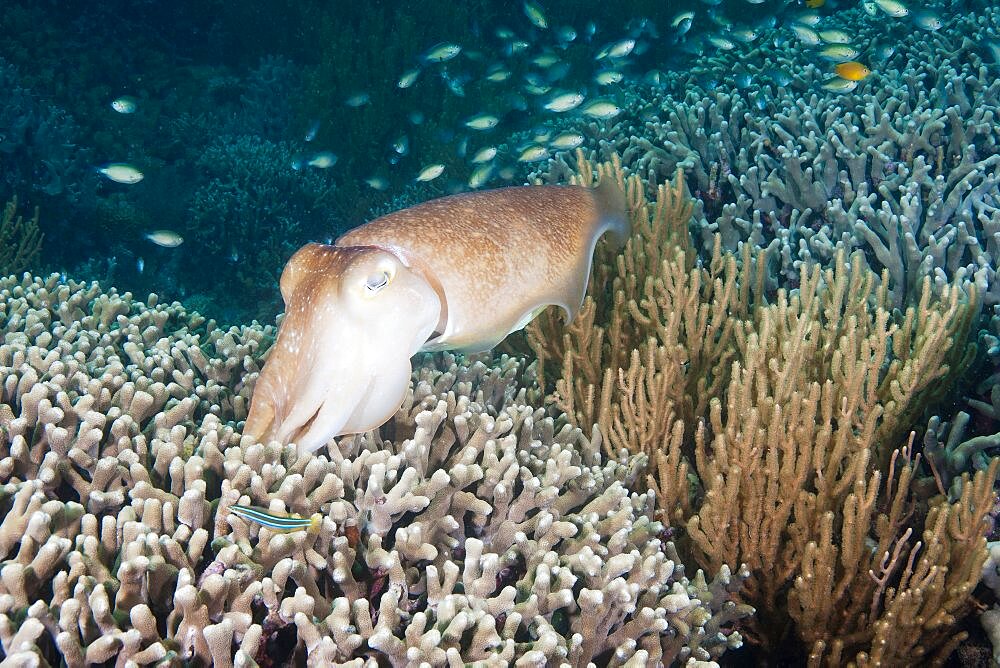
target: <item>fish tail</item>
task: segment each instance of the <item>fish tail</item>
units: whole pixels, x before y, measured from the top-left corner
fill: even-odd
[[[625,195],[620,184],[610,174],[605,174],[598,185],[593,189],[593,193],[598,211],[598,224],[602,230],[610,233],[612,243],[618,248],[622,247],[631,235],[631,221],[628,214]]]

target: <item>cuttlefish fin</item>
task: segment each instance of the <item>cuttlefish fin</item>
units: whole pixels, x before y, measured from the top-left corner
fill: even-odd
[[[593,236],[593,245],[596,246],[597,240],[606,232],[610,234],[610,240],[614,248],[621,249],[632,234],[631,218],[628,214],[626,197],[621,185],[613,178],[606,175],[593,190],[593,194],[597,208],[599,224]],[[590,254],[592,258],[593,246]]]
[[[573,320],[583,304],[592,268],[594,253],[599,240],[607,233],[613,248],[621,249],[632,234],[631,221],[627,211],[625,195],[618,181],[606,176],[591,190],[596,211],[595,222],[590,231],[590,237],[586,252],[582,254],[575,274],[567,281],[562,301],[556,303],[564,311],[566,325]]]
[[[519,331],[525,327],[548,307],[548,305],[540,306],[528,312],[519,320],[508,334]]]

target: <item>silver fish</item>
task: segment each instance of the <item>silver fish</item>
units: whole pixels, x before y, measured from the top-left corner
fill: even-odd
[[[582,134],[575,132],[564,132],[553,138],[550,142],[550,147],[559,150],[572,150],[582,145],[585,139]]]
[[[461,51],[463,47],[452,43],[442,42],[433,46],[424,53],[422,60],[429,63],[438,63],[447,61],[456,57]]]
[[[610,119],[620,114],[622,110],[612,102],[603,100],[595,100],[587,105],[581,110],[584,115],[599,119]]]
[[[143,173],[133,166],[127,163],[110,163],[96,170],[110,180],[118,183],[131,185],[140,182],[144,177]]]
[[[523,4],[523,9],[525,14],[533,25],[540,29],[548,29],[548,22],[541,7],[538,3],[531,0],[526,0]]]
[[[419,68],[414,68],[403,73],[397,83],[397,87],[403,89],[409,88],[411,86],[415,83],[421,71]]]
[[[316,153],[308,162],[307,165],[320,169],[326,169],[331,167],[336,164],[338,158],[334,153],[327,151]]]
[[[173,248],[183,244],[183,237],[175,232],[170,230],[162,229],[151,232],[144,236],[153,243],[162,247]]]
[[[562,92],[553,96],[543,106],[547,110],[560,113],[572,110],[579,106],[585,99],[584,95],[578,92]]]
[[[436,163],[424,167],[418,174],[415,180],[419,182],[429,182],[439,177],[443,172],[445,168],[444,164]]]
[[[123,114],[133,114],[137,109],[137,103],[136,99],[130,96],[122,96],[112,101],[111,104],[112,109],[117,112]]]
[[[471,117],[465,121],[465,125],[471,129],[478,130],[489,130],[495,127],[499,122],[498,117],[490,114],[478,114],[478,115]]]

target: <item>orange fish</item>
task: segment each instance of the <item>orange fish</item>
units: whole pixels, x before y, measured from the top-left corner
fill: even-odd
[[[861,81],[871,74],[871,70],[863,64],[855,61],[849,61],[836,65],[834,69],[839,77],[852,81]]]

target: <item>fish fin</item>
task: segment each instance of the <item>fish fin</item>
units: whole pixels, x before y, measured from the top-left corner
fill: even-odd
[[[310,531],[311,524],[309,525],[298,526],[286,528],[274,528],[268,527],[272,532],[276,533],[287,534],[294,533],[300,531]]]
[[[245,515],[256,514],[269,515],[278,517],[280,516],[261,506],[249,506],[238,504],[234,504],[229,507],[231,511],[237,514]]]

